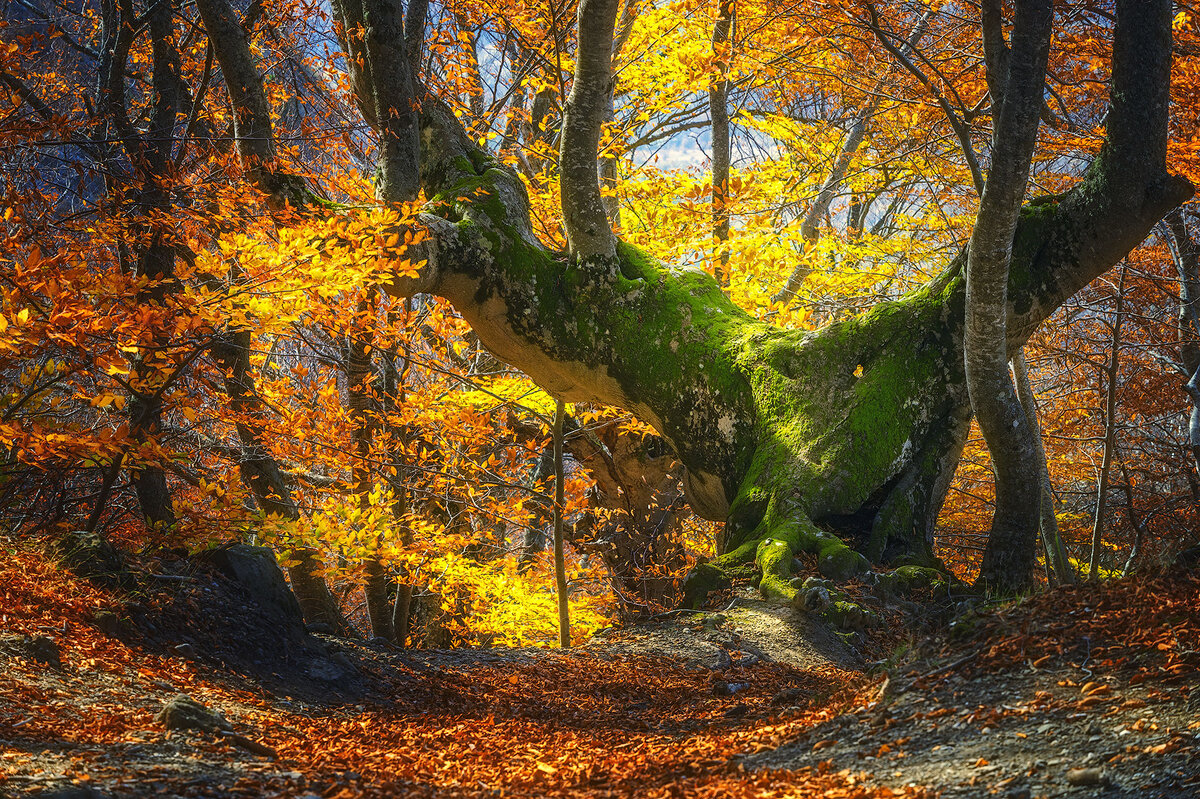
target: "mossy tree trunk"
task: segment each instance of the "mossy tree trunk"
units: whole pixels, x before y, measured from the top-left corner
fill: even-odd
[[[686,468],[685,485],[693,509],[704,518],[727,521],[721,557],[697,574],[692,585],[701,589],[724,569],[759,557],[765,591],[785,597],[792,552],[815,551],[824,574],[842,578],[866,568],[869,562],[933,564],[932,529],[971,419],[963,377],[964,253],[928,285],[895,302],[880,303],[868,314],[808,334],[759,322],[734,305],[711,277],[701,272],[672,269],[613,237],[600,198],[595,165],[595,133],[603,114],[596,98],[608,90],[614,1],[586,0],[580,4],[579,58],[563,135],[563,192],[570,256],[547,249],[533,234],[525,188],[515,173],[475,146],[446,106],[433,97],[422,100],[420,179],[430,203],[421,220],[430,235],[409,258],[428,260],[417,278],[395,277],[387,288],[393,294],[435,293],[450,300],[494,353],[564,400],[600,402],[626,409],[658,429]],[[1164,214],[1191,195],[1191,184],[1169,175],[1165,168],[1171,37],[1171,0],[1118,0],[1107,141],[1075,190],[1023,208],[1015,232],[1007,294],[1006,343],[1012,354],[1057,307],[1136,246]]]
[[[707,568],[707,577],[755,558],[764,539],[783,541],[789,551],[815,551],[824,574],[842,578],[866,568],[868,562],[935,564],[931,533],[970,421],[963,362],[964,252],[935,281],[897,301],[881,303],[865,316],[809,333],[772,327],[737,309],[708,274],[666,267],[628,244],[616,242],[616,260],[571,258],[545,248],[532,234],[524,188],[515,174],[473,145],[445,106],[430,98],[422,114],[422,180],[430,203],[428,261],[419,279],[398,278],[390,288],[394,293],[432,292],[450,299],[492,351],[559,397],[624,407],[659,430],[686,467],[685,483],[693,509],[704,518],[727,521],[721,557]],[[1170,2],[1121,3],[1116,35],[1113,100],[1107,142],[1076,188],[1064,195],[1034,201],[1022,209],[1014,237],[1007,297],[1006,341],[1011,355],[1058,306],[1135,247],[1165,213],[1191,195],[1191,185],[1165,171],[1170,37]],[[787,595],[785,585],[767,564],[763,587]]]

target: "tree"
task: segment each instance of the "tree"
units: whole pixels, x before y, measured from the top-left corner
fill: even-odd
[[[983,0],[982,17],[989,73],[998,73],[989,78],[996,120],[993,138],[992,161],[967,253],[965,324],[965,372],[971,405],[989,448],[996,475],[996,506],[981,577],[1000,589],[1023,589],[1031,580],[1041,491],[1035,476],[1038,468],[1033,428],[1020,403],[1008,371],[1007,302],[1013,242],[1028,181],[1041,111],[1053,16],[1051,0],[1029,0],[1016,2],[1011,48],[1003,41],[1001,1]]]
[[[413,248],[425,262],[418,274],[395,274],[386,288],[396,295],[430,292],[450,299],[494,354],[526,372],[555,396],[625,407],[660,431],[687,469],[685,482],[693,509],[706,518],[727,521],[719,558],[693,576],[697,590],[718,583],[724,569],[759,558],[765,593],[790,597],[786,580],[794,551],[815,552],[823,574],[843,578],[865,569],[869,560],[934,565],[930,534],[970,418],[963,359],[966,250],[934,281],[898,301],[879,304],[863,318],[838,322],[811,334],[774,328],[737,309],[708,275],[672,270],[615,238],[599,194],[595,154],[611,69],[610,51],[618,4],[612,0],[585,0],[580,5],[576,73],[564,119],[561,159],[564,220],[570,255],[548,249],[532,232],[525,189],[517,176],[469,138],[448,108],[434,96],[422,101],[420,175],[429,204],[419,221],[428,237]],[[1123,0],[1117,4],[1110,103],[1105,144],[1077,185],[1061,196],[1037,199],[1021,209],[1016,222],[1007,284],[1004,345],[1012,354],[1053,310],[1132,249],[1164,214],[1191,195],[1191,184],[1166,172],[1172,5],[1166,0]]]

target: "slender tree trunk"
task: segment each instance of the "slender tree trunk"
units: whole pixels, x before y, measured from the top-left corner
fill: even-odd
[[[405,384],[410,361],[407,340],[404,345],[404,356],[400,356],[394,347],[385,353],[382,398],[383,416],[386,422],[388,463],[387,476],[392,493],[392,518],[398,529],[401,544],[407,547],[412,544],[412,532],[408,525],[408,493],[405,481],[405,471],[407,460],[405,430],[396,420],[396,415],[405,402]],[[392,611],[392,625],[395,644],[405,647],[409,633],[414,587],[406,569],[402,568],[396,581],[395,596]],[[394,332],[399,328],[399,315],[389,308],[389,329]],[[403,320],[406,324],[411,317],[411,300],[405,299]],[[402,363],[397,366],[398,358]]]
[[[1125,496],[1127,517],[1134,532],[1134,541],[1122,570],[1122,576],[1127,576],[1133,571],[1140,556],[1145,535],[1144,526],[1137,512],[1134,501],[1131,478],[1125,460],[1118,454],[1118,462],[1121,470],[1123,482],[1121,488]]]
[[[604,205],[611,229],[616,233],[622,229],[620,200],[618,193],[620,178],[619,170],[620,158],[614,146],[610,145],[609,151],[601,155],[599,162],[600,177]],[[614,76],[618,73],[619,63],[622,51],[630,36],[638,11],[638,0],[626,0],[610,51],[611,71]],[[610,81],[607,105],[605,113],[605,124],[611,124],[615,119],[615,106],[616,82],[615,78]]]
[[[160,390],[172,367],[169,297],[177,288],[174,275],[174,247],[164,231],[156,228],[158,216],[168,217],[172,202],[166,187],[171,175],[172,147],[176,140],[175,128],[183,93],[178,52],[173,33],[175,7],[172,2],[161,2],[150,7],[143,16],[151,41],[151,86],[154,98],[146,134],[139,133],[130,123],[124,87],[125,71],[135,36],[127,5],[105,3],[102,7],[104,39],[112,44],[106,58],[102,60],[100,106],[108,130],[121,143],[130,164],[135,187],[133,213],[134,277],[145,281],[136,298],[147,327],[132,359],[131,390],[127,406],[130,422],[130,434],[139,457],[133,464],[127,454],[121,459],[128,469],[144,519],[153,529],[174,525],[175,517],[165,471],[159,466],[158,439],[162,427],[164,391]],[[129,188],[109,180],[109,192],[119,194]],[[110,479],[101,493],[112,489]],[[107,174],[120,175],[120,169]]]
[[[732,46],[730,39],[735,13],[735,0],[718,0],[718,13],[712,35],[714,70],[708,92],[711,127],[711,165],[713,233],[714,241],[714,276],[723,287],[729,284],[729,249],[730,223],[729,192],[731,140],[728,99],[730,59]]]
[[[358,305],[348,344],[346,364],[347,386],[347,412],[352,425],[352,485],[360,510],[367,511],[371,508],[371,495],[374,485],[371,457],[374,425],[371,417],[373,366],[374,317],[377,305],[375,288],[368,288]],[[376,553],[366,558],[364,592],[373,636],[391,641],[395,634],[393,624],[393,607],[389,599],[389,583],[385,567]]]
[[[1039,120],[1053,18],[1051,0],[1016,0],[1011,50],[991,166],[969,248],[964,346],[967,384],[972,407],[991,454],[996,478],[996,507],[980,576],[989,587],[1003,591],[1021,590],[1030,584],[1040,501],[1037,467],[1032,430],[1018,399],[1009,374],[1007,345],[1008,287],[1013,241],[1027,184]],[[1001,0],[984,0],[984,5],[998,4]]]
[[[563,458],[563,424],[565,415],[564,402],[560,399],[556,405],[553,433],[555,479],[555,491],[553,511],[553,537],[555,576],[558,611],[559,641],[561,648],[570,648],[571,642],[569,611],[569,597],[565,563],[564,538],[564,484],[565,478]]]
[[[578,39],[575,76],[564,113],[560,159],[563,188],[561,195],[562,212],[570,253],[578,262],[599,259],[612,266],[616,260],[616,239],[609,224],[599,186],[596,162],[601,128],[611,102],[612,90],[611,53],[619,0],[581,0],[578,10]]]
[[[1036,398],[1033,392],[1023,349],[1011,359],[1018,396],[1032,431],[1036,459],[1039,465],[1038,480],[1040,488],[1039,525],[1047,566],[1047,572],[1061,583],[1072,584],[1076,582],[1076,576],[1070,562],[1057,524],[1054,494],[1040,427]]]
[[[1178,323],[1179,355],[1182,368],[1186,381],[1183,387],[1191,405],[1188,424],[1188,440],[1195,472],[1200,475],[1200,249],[1188,228],[1187,221],[1181,209],[1175,209],[1165,220],[1174,243],[1172,252],[1180,281]]]
[[[1100,471],[1098,479],[1096,508],[1090,548],[1088,578],[1093,581],[1099,578],[1102,537],[1112,464],[1116,446],[1116,407],[1120,360],[1121,332],[1123,317],[1123,295],[1128,265],[1122,264],[1119,277],[1115,304],[1110,357],[1104,373],[1107,382],[1105,398],[1105,433]]]

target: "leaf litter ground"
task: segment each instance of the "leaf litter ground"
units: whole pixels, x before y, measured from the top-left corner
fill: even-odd
[[[0,636],[0,759],[0,795],[286,797],[431,796],[859,797],[918,796],[1200,796],[1195,750],[1200,580],[1184,575],[1065,591],[979,613],[958,623],[950,636],[924,642],[907,661],[885,671],[864,669],[836,637],[780,610],[744,597],[723,615],[679,614],[615,633],[569,653],[523,650],[410,651],[322,637],[272,645],[261,630],[214,627],[229,606],[208,607],[223,594],[221,578],[198,571],[136,596],[146,615],[138,626],[114,626],[104,611],[127,615],[130,601],[62,572],[39,551],[12,547],[0,568]],[[181,692],[223,714],[238,732],[276,751],[276,760],[254,754],[208,734],[165,731],[155,716],[166,701]],[[23,635],[53,638],[62,665],[42,663]],[[1077,787],[1066,782],[1072,768],[1100,782]]]

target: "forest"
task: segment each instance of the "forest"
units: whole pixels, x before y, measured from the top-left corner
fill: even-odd
[[[0,797],[644,796],[649,797],[1200,797],[1200,203],[1200,3],[1167,0],[0,0]]]

